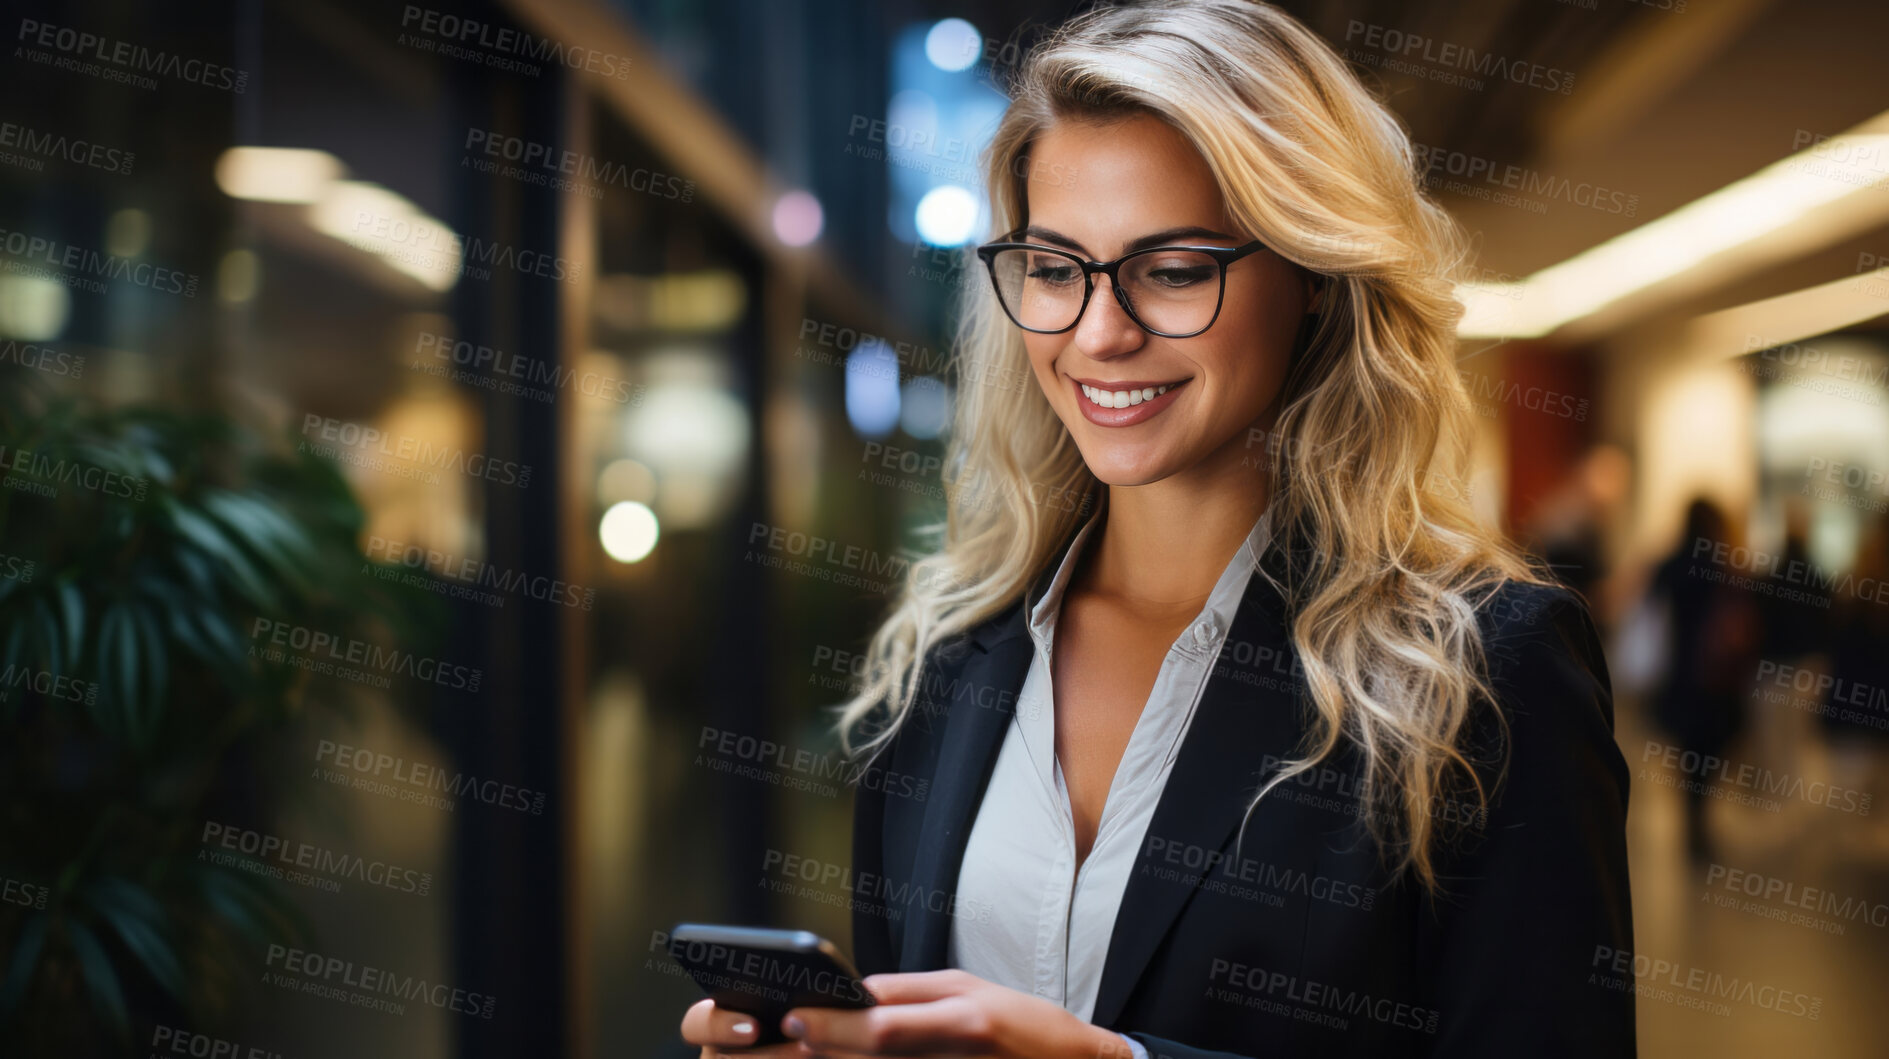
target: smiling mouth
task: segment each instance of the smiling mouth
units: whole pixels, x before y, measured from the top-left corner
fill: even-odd
[[[1116,409],[1128,408],[1149,401],[1185,383],[1187,379],[1176,382],[1153,387],[1114,390],[1078,383],[1079,388],[1085,399],[1101,408]]]

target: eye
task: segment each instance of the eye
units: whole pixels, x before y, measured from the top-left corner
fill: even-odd
[[[1156,285],[1173,288],[1181,288],[1210,281],[1217,269],[1211,266],[1184,264],[1171,264],[1154,267],[1147,274],[1147,278]]]
[[[1197,252],[1180,250],[1161,250],[1133,258],[1127,271],[1133,282],[1143,288],[1158,291],[1180,291],[1203,285],[1213,285],[1218,279],[1221,270],[1218,261],[1211,256]]]
[[[1047,285],[1064,285],[1079,281],[1080,271],[1071,263],[1055,259],[1043,259],[1032,265],[1027,274],[1030,280]]]

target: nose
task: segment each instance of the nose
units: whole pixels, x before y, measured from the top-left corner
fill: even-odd
[[[1079,352],[1093,359],[1104,360],[1140,349],[1148,336],[1128,315],[1121,301],[1120,291],[1111,277],[1099,274],[1095,278],[1096,288],[1073,333],[1074,345]]]

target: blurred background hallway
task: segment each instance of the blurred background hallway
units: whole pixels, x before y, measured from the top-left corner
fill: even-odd
[[[0,673],[0,1018],[25,1055],[190,1054],[193,1038],[284,1056],[687,1056],[675,1024],[698,991],[661,953],[675,921],[771,923],[848,936],[850,805],[825,712],[860,674],[860,651],[923,528],[942,516],[942,431],[962,386],[949,361],[951,307],[989,222],[976,162],[1025,46],[1085,4],[1025,0],[300,0],[15,2],[0,85]],[[1475,472],[1457,488],[1586,593],[1608,634],[1620,746],[1633,770],[1630,827],[1642,1055],[1855,1059],[1889,1055],[1889,806],[1889,167],[1889,5],[1871,0],[1485,0],[1457,4],[1289,1],[1407,123],[1427,186],[1472,238],[1458,366],[1481,431]],[[325,993],[306,956],[448,986],[451,999],[369,1004]],[[331,870],[280,870],[288,848]]]

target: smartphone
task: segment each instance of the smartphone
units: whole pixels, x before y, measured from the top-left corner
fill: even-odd
[[[780,1032],[781,1018],[796,1007],[865,1008],[876,1004],[857,971],[833,943],[809,931],[683,923],[671,929],[668,953],[698,983],[718,1007],[755,1016],[759,1033],[757,1044],[781,1043],[787,1039]]]

